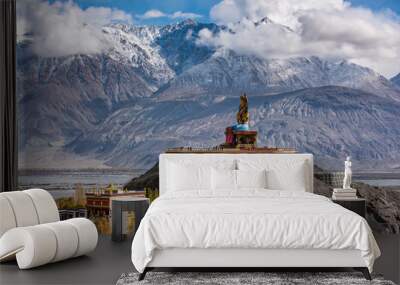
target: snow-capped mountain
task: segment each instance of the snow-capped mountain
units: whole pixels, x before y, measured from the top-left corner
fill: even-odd
[[[400,72],[399,74],[392,78],[391,81],[393,83],[399,87],[400,87]]]
[[[250,92],[254,95],[261,95],[281,93],[306,88],[334,85],[360,89],[400,101],[400,91],[395,89],[394,85],[388,80],[371,69],[354,64],[344,60],[326,60],[316,57],[301,57],[285,59],[268,59],[256,56],[239,54],[235,51],[219,48],[203,62],[193,66],[174,78],[154,96],[161,100],[181,99],[194,98],[194,100],[212,101],[221,96],[236,96],[238,91],[245,91]],[[269,24],[279,28],[280,33],[296,33],[288,27],[276,23],[266,17],[254,23],[255,29]],[[208,29],[217,34],[221,29],[226,30],[225,26],[218,29]],[[229,32],[236,33],[230,27]]]
[[[20,139],[20,150],[35,158],[21,162],[21,167],[53,167],[52,160],[59,164],[60,157],[78,157],[111,166],[148,167],[155,161],[157,154],[168,146],[185,145],[192,143],[215,145],[223,141],[223,131],[225,127],[234,123],[234,114],[237,108],[237,98],[242,91],[249,94],[254,120],[252,125],[259,130],[261,141],[270,145],[293,146],[305,151],[310,151],[333,162],[346,151],[353,151],[358,159],[366,161],[377,158],[391,162],[400,148],[391,138],[398,138],[396,132],[386,130],[386,126],[398,121],[399,115],[392,109],[400,103],[400,91],[393,83],[370,69],[344,61],[325,60],[316,57],[270,60],[197,44],[199,31],[206,28],[215,33],[226,28],[211,24],[204,24],[188,20],[173,25],[139,27],[134,25],[114,24],[103,28],[104,35],[113,47],[101,54],[91,55],[79,55],[55,58],[40,58],[31,53],[29,40],[18,44],[17,63]],[[359,130],[364,126],[361,119],[371,122],[372,142],[368,144]],[[57,161],[50,155],[40,156],[42,162],[39,166],[33,153],[57,153]],[[347,142],[339,138],[344,129],[355,138]],[[373,143],[379,139],[388,143],[379,149]],[[332,106],[346,110],[346,115],[336,110],[331,118]],[[359,125],[349,124],[356,118],[360,118]],[[348,87],[353,89],[335,87],[317,88],[329,85]],[[271,24],[266,19],[255,24]],[[308,103],[296,109],[298,102]],[[293,98],[282,105],[283,98]],[[302,89],[295,94],[287,93]],[[308,110],[310,115],[301,116]],[[86,167],[84,163],[75,167]],[[347,115],[348,121],[341,121]],[[296,131],[303,128],[303,134]]]
[[[156,93],[155,97],[160,100],[186,99],[191,98],[195,100],[212,101],[221,96],[237,96],[238,92],[247,92],[254,95],[262,95],[273,94],[307,88],[333,85],[354,88],[374,93],[383,97],[390,98],[400,101],[400,91],[395,89],[394,85],[382,76],[371,70],[345,61],[336,62],[323,60],[318,57],[268,60],[253,56],[241,55],[229,50],[218,50],[208,59],[202,63],[194,66],[173,79]]]
[[[139,74],[151,85],[152,91],[156,91],[161,86],[166,83],[175,76],[175,72],[170,68],[165,59],[160,54],[160,50],[159,46],[155,46],[154,42],[156,38],[160,37],[160,27],[141,27],[129,26],[121,24],[118,24],[103,28],[103,32],[106,34],[106,38],[112,43],[113,48],[106,53],[107,56],[114,60],[130,67]]]
[[[131,66],[148,81],[155,84],[154,88],[158,88],[183,71],[207,59],[213,53],[213,49],[204,46],[200,46],[195,43],[199,31],[206,28],[212,30],[218,30],[217,26],[213,24],[199,24],[192,20],[186,20],[175,25],[157,26],[135,26],[123,24],[116,24],[102,28],[106,37],[112,44],[113,48],[105,54],[116,60],[122,62]]]

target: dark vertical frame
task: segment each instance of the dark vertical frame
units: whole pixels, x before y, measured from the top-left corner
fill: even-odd
[[[16,92],[16,0],[0,0],[0,137],[0,191],[13,191],[17,190],[17,178],[18,164],[17,151],[18,145],[17,141]]]

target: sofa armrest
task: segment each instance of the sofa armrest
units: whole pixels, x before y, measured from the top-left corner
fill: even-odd
[[[6,232],[0,239],[0,261],[11,259],[13,255],[15,255],[20,269],[26,269],[42,265],[51,262],[55,255],[57,247],[57,241],[53,233],[50,229],[41,225],[22,227],[14,228]]]
[[[96,247],[98,239],[98,234],[95,226],[90,220],[82,218],[77,218],[68,220],[26,227],[19,227],[8,230],[0,239],[0,261],[10,260],[15,256],[20,269],[26,269],[35,267],[46,264],[51,262],[55,262],[86,254],[94,250]]]

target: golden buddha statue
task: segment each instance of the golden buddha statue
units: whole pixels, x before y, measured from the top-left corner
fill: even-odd
[[[249,129],[249,124],[248,101],[247,95],[244,92],[244,94],[240,96],[240,101],[239,110],[236,117],[237,119],[237,124],[233,126],[233,130],[242,131],[250,130]]]

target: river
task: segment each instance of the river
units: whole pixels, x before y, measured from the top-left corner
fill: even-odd
[[[90,191],[94,189],[103,188],[111,184],[121,187],[133,178],[143,174],[145,170],[132,170],[100,169],[89,169],[87,170],[23,170],[19,172],[18,182],[19,184],[19,189],[38,188],[46,189],[56,198],[72,196],[77,187],[82,187],[86,190]]]

